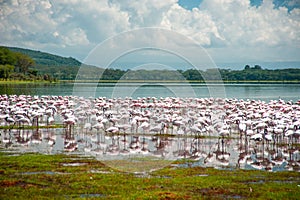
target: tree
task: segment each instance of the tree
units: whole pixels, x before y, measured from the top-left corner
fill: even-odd
[[[250,66],[249,65],[245,65],[244,70],[249,70],[250,68]]]
[[[255,64],[254,69],[259,70],[263,69],[262,68],[260,65],[256,65]]]
[[[6,64],[7,65],[0,65],[0,78],[8,79],[8,78],[10,75],[14,70],[14,66]]]
[[[38,70],[34,69],[29,69],[28,72],[29,74],[34,76],[38,76]]]
[[[15,53],[17,61],[16,62],[16,69],[15,67],[16,72],[19,72],[25,74],[28,72],[29,67],[33,66],[34,64],[34,60],[28,56],[21,53]]]
[[[4,65],[8,64],[9,65],[14,65],[16,61],[16,58],[14,53],[9,50],[9,49],[4,47],[0,47],[0,65]]]

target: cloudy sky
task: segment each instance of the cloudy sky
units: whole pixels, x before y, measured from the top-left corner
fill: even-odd
[[[300,61],[300,0],[294,0],[171,0],[0,0],[0,45],[22,47],[44,51],[64,56],[70,56],[82,61],[86,60],[91,51],[104,42],[128,31],[136,30],[147,27],[154,27],[172,31],[190,39],[205,49],[214,62],[223,66],[230,65],[230,63],[249,64],[280,63],[293,62],[296,66]],[[131,43],[141,39],[135,36],[134,38],[124,36],[121,40],[127,40]],[[156,38],[160,42],[166,42],[168,46],[172,40],[164,40]],[[187,51],[192,54],[192,51]]]

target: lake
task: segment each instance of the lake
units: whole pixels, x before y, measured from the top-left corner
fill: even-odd
[[[282,99],[287,101],[292,100],[297,102],[300,98],[300,84],[193,84],[186,83],[182,84],[170,83],[104,83],[97,84],[91,83],[76,83],[76,85],[69,83],[60,83],[58,84],[0,84],[0,94],[14,94],[18,95],[22,94],[29,95],[52,95],[63,96],[75,94],[79,96],[83,96],[88,97],[92,96],[97,97],[105,97],[109,98],[114,97],[131,97],[135,98],[140,97],[197,97],[202,98],[209,97],[213,97],[245,99],[251,99],[268,101],[271,100]]]

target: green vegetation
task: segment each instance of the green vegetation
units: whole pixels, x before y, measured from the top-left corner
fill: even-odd
[[[71,57],[67,58],[51,54],[39,51],[38,51],[27,49],[12,47],[7,47],[10,51],[14,52],[18,52],[28,56],[32,58],[35,61],[36,65],[47,66],[69,66],[71,67],[76,66],[80,66],[81,64],[81,62],[80,62],[75,59]]]
[[[278,69],[273,70],[265,69],[259,65],[255,65],[252,67],[246,64],[243,70],[231,70],[229,65],[228,69],[215,69],[199,70],[195,69],[179,70],[147,70],[143,69],[137,70],[131,70],[113,69],[111,68],[107,69],[86,65],[71,57],[67,58],[38,51],[12,47],[5,48],[1,46],[0,51],[0,79],[25,80],[69,80],[102,81],[100,82],[111,81],[122,81],[126,82],[139,81],[157,81],[182,82],[186,81],[193,82],[207,82],[220,81],[237,83],[246,82],[254,83],[258,82],[263,83],[279,83],[281,82],[300,83],[300,69],[296,68]],[[84,72],[77,73],[82,66],[84,68]],[[222,80],[220,80],[219,73]]]
[[[1,129],[5,130],[9,130],[14,129],[18,130],[22,129],[27,130],[44,129],[53,129],[62,128],[65,126],[62,124],[57,124],[53,125],[49,125],[37,126],[26,125],[18,127],[13,125],[0,126],[0,131]]]
[[[12,47],[7,47],[10,51],[18,53],[21,53],[30,57],[34,60],[35,64],[33,65],[33,69],[34,69],[36,73],[44,79],[65,80],[73,80],[75,79],[80,66],[81,66],[81,62],[71,57],[66,58],[66,57],[59,56],[39,51],[38,51],[27,49]]]
[[[300,179],[299,172],[278,172],[274,173],[270,172],[246,170],[218,170],[210,168],[193,167],[189,168],[180,168],[176,167],[177,162],[172,165],[156,171],[145,174],[128,173],[115,170],[106,166],[101,162],[89,157],[82,157],[67,155],[51,155],[31,154],[15,155],[12,153],[6,153],[0,152],[0,199],[76,199],[89,198],[94,199],[98,198],[113,199],[233,199],[237,198],[246,199],[298,199],[300,195]]]
[[[38,75],[38,71],[34,68],[35,63],[33,59],[29,56],[20,52],[14,52],[5,47],[0,47],[0,80],[7,80],[5,81],[11,80],[32,81],[53,81],[53,78],[47,74]]]
[[[205,71],[201,71],[194,69],[189,69],[185,71],[179,70],[177,71],[173,70],[131,70],[109,69],[103,69],[90,66],[85,66],[89,70],[84,70],[86,74],[80,74],[76,77],[79,67],[67,68],[61,68],[58,72],[54,67],[48,68],[44,72],[60,80],[82,80],[97,81],[100,79],[101,82],[112,81],[128,82],[143,81],[154,81],[177,82],[204,82],[203,76],[206,77],[206,82],[220,81],[237,83],[242,82],[248,82],[253,83],[257,82],[266,83],[279,83],[281,82],[300,83],[300,69],[278,69],[274,70],[253,68],[240,70],[218,69],[222,80],[217,75],[214,70],[209,69]],[[94,74],[101,74],[99,77]]]
[[[118,81],[123,82],[149,81],[182,82],[209,82],[220,81],[238,83],[246,82],[253,83],[259,82],[262,83],[279,83],[283,82],[298,83],[300,82],[300,69],[278,69],[274,70],[264,69],[249,69],[239,70],[219,69],[222,80],[218,77],[216,75],[212,70],[200,71],[193,69],[189,69],[185,71],[177,70],[179,71],[163,70],[128,70],[124,71],[119,69],[106,69],[103,73],[103,69],[90,66],[85,66],[90,68],[90,70],[85,70],[86,74],[76,74],[80,67],[67,68],[61,67],[58,72],[55,67],[50,67],[44,70],[44,72],[60,80],[82,80],[97,81],[100,79],[101,82],[108,82],[106,81],[114,82]],[[206,81],[203,80],[203,74],[206,78]],[[100,76],[95,76],[95,74],[103,74]],[[90,78],[95,77],[97,78]]]
[[[251,67],[247,64],[244,69],[245,70],[223,70],[225,69],[220,70],[223,80],[242,81],[300,81],[300,69],[278,69],[274,70],[262,69],[262,67],[258,65],[253,66],[255,67]]]

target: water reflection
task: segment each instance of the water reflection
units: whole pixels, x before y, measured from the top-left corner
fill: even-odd
[[[299,140],[290,141],[290,138],[281,138],[280,143],[274,142],[267,142],[264,140],[251,140],[246,136],[237,137],[236,139],[226,137],[214,138],[199,138],[183,136],[168,137],[157,135],[142,134],[138,135],[114,134],[107,134],[98,130],[91,130],[87,131],[83,128],[77,127],[72,133],[65,128],[55,129],[39,129],[35,130],[17,129],[11,129],[1,130],[1,148],[18,152],[36,152],[50,154],[64,153],[69,154],[75,153],[76,154],[93,156],[100,160],[128,159],[134,156],[145,155],[170,160],[175,160],[185,158],[194,160],[192,166],[197,166],[236,169],[234,168],[263,170],[274,171],[281,171],[285,170],[294,171],[300,171],[300,163]]]

